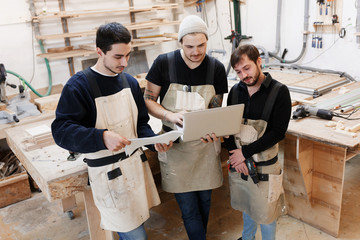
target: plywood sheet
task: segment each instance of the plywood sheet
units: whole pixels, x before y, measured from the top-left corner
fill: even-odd
[[[305,88],[317,90],[328,86],[341,81],[347,79],[338,75],[310,72],[288,71],[282,71],[270,70],[269,72],[273,78],[289,86]]]

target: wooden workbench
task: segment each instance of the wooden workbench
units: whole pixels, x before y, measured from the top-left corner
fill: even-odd
[[[353,157],[360,153],[360,133],[355,137],[348,136],[337,133],[331,128],[325,126],[328,120],[324,120],[316,117],[307,117],[299,120],[291,120],[289,126],[283,147],[284,151],[284,185],[288,214],[305,222],[333,236],[337,237],[339,233],[342,199],[343,193],[346,162]],[[318,102],[325,101],[339,95],[339,91],[332,91],[320,97],[312,100]],[[346,126],[350,127],[359,123],[359,120],[343,120]],[[360,83],[355,83],[348,86],[349,89],[355,89],[360,88]],[[341,118],[334,117],[332,121],[337,121],[342,120]],[[360,114],[356,114],[351,117],[360,117]]]
[[[4,130],[8,144],[11,149],[40,188],[45,196],[50,201],[61,200],[64,213],[77,206],[76,205],[74,194],[76,193],[83,192],[85,206],[89,229],[89,234],[91,239],[113,239],[111,232],[100,229],[100,215],[94,204],[92,194],[88,184],[88,179],[87,166],[83,161],[82,155],[74,161],[68,161],[69,152],[61,148],[54,143],[50,145],[37,149],[29,151],[25,149],[23,141],[29,134],[24,130],[43,125],[50,126],[54,118],[51,118],[27,124],[19,125]]]

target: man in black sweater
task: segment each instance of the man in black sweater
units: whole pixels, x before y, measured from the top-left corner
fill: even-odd
[[[257,48],[252,45],[241,45],[231,55],[231,64],[241,81],[231,89],[227,101],[228,105],[239,104],[245,104],[241,132],[225,140],[230,155],[229,159],[230,165],[229,178],[231,198],[231,205],[235,209],[243,212],[244,227],[241,240],[254,240],[257,228],[257,224],[261,224],[262,240],[274,240],[276,232],[276,220],[283,210],[282,170],[277,156],[278,152],[278,142],[284,138],[290,118],[291,110],[291,101],[289,92],[286,86],[273,79],[269,73],[263,73],[261,69],[261,59]],[[255,161],[260,182],[257,184],[250,179],[245,160],[251,158]]]

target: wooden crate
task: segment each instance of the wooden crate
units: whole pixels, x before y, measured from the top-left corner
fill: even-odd
[[[8,177],[0,179],[0,208],[4,207],[17,202],[27,199],[31,197],[31,192],[27,173],[24,168],[22,168],[22,172],[14,174]]]

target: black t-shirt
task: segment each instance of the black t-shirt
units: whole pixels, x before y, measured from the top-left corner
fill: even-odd
[[[206,55],[203,61],[197,68],[193,69],[189,68],[181,57],[180,50],[175,50],[175,60],[177,79],[177,83],[187,85],[193,86],[204,85],[206,84],[207,67],[209,60],[209,56]],[[160,101],[162,101],[164,96],[168,89],[170,84],[168,62],[167,54],[160,54],[155,60],[148,73],[146,77],[147,80],[161,87],[160,97]],[[224,66],[219,60],[215,60],[215,67],[214,86],[216,94],[222,94],[228,92],[228,87],[226,74]]]

